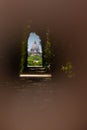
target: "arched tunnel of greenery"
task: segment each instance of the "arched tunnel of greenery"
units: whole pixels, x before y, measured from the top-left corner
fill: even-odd
[[[38,34],[39,34],[42,40],[43,48],[43,65],[47,70],[47,67],[50,63],[51,67],[51,74],[52,72],[53,76],[60,75],[61,72],[62,74],[62,72],[67,74],[68,73],[72,74],[72,63],[70,62],[70,58],[66,58],[69,57],[69,51],[68,53],[69,48],[67,47],[62,46],[60,42],[60,40],[58,44],[57,45],[55,41],[51,36],[51,40],[48,38],[47,40],[47,36],[44,30],[44,33],[39,32]],[[8,60],[9,59],[7,67],[10,69],[8,69],[10,74],[10,75],[14,77],[18,77],[20,73],[22,73],[27,70],[27,41],[29,34],[32,30],[29,28],[28,28],[24,31],[24,35],[22,40],[17,46],[13,46],[8,50],[10,50],[7,56]],[[70,64],[65,64],[68,63]]]

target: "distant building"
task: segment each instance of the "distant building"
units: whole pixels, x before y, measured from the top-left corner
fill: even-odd
[[[40,50],[38,45],[36,41],[35,41],[32,46],[30,50],[31,55],[39,55],[40,54]]]

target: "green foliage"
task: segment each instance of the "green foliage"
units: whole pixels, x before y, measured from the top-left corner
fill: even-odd
[[[51,56],[51,43],[48,41],[47,41],[44,52],[45,52],[45,59],[49,59]]]
[[[51,62],[52,56],[52,51],[51,46],[51,42],[47,40],[44,50],[44,65],[47,72],[49,68],[50,70],[51,64],[52,60]]]
[[[68,62],[64,65],[62,65],[61,69],[64,73],[65,71],[65,73],[70,79],[73,75],[73,67],[71,63],[69,62]]]
[[[41,57],[37,55],[32,55],[34,56],[29,56],[27,60],[27,65],[30,66],[42,66],[42,57]]]
[[[20,67],[20,73],[23,73],[25,66],[25,61],[27,53],[26,49],[27,51],[27,41],[29,33],[30,27],[31,26],[27,26],[27,28],[25,28],[23,39],[21,43],[21,54]]]
[[[21,55],[20,68],[20,73],[22,73],[24,69],[25,57],[26,53],[25,49],[26,51],[26,44],[23,40],[21,50]]]

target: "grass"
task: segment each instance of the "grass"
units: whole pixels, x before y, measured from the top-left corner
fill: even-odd
[[[30,55],[32,56],[28,56],[27,61],[27,66],[42,66],[42,57],[38,55]]]

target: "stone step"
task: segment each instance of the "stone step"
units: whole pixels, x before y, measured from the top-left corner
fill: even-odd
[[[42,67],[29,67],[28,70],[31,71],[29,70],[34,71],[42,71],[46,69]]]
[[[31,74],[45,74],[47,72],[43,71],[28,71],[24,73]]]
[[[26,77],[39,78],[51,78],[53,76],[50,74],[20,74],[20,77],[25,77],[26,79]]]
[[[28,73],[31,74],[39,74],[37,73],[41,74],[45,74],[46,72],[44,67],[28,67],[26,71],[24,72],[28,74]]]

